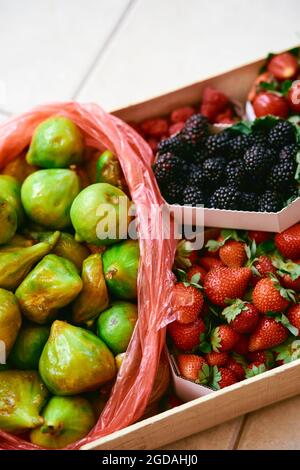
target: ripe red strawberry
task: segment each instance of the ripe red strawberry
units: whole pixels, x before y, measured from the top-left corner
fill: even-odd
[[[218,352],[212,351],[204,355],[207,362],[210,366],[224,366],[227,362],[229,357],[227,352]]]
[[[217,115],[215,118],[215,123],[224,124],[233,124],[234,122],[233,111],[231,107],[228,107],[222,112],[218,114]]]
[[[300,358],[300,341],[299,339],[289,340],[283,344],[280,345],[275,348],[274,349],[276,360],[276,365],[280,365],[288,363]]]
[[[185,123],[194,113],[195,115],[195,110],[193,107],[189,106],[185,106],[185,107],[178,108],[174,110],[171,114],[170,118],[172,123],[176,123],[181,122]]]
[[[140,126],[143,133],[152,137],[161,137],[167,134],[168,130],[168,123],[167,119],[159,118],[153,118],[155,119],[151,119],[143,121]]]
[[[245,243],[234,240],[228,240],[219,250],[219,256],[221,260],[226,266],[231,267],[241,267],[245,263],[247,256],[246,258]]]
[[[194,250],[193,247],[192,243],[186,240],[182,240],[178,243],[175,256],[175,267],[178,268],[185,269],[190,267],[196,263],[198,256],[198,251]]]
[[[229,358],[228,363],[227,361],[226,368],[227,368],[233,372],[239,381],[244,379],[245,377],[245,370],[242,364],[238,362],[233,358]]]
[[[268,368],[264,364],[255,361],[248,365],[248,366],[245,372],[246,378],[250,378],[260,374],[266,371],[267,369]]]
[[[288,274],[284,274],[281,280],[282,283],[286,289],[290,289],[296,291],[296,292],[300,292],[300,278],[299,276],[296,280],[292,280],[291,276]]]
[[[264,364],[268,368],[269,368],[273,367],[274,363],[274,359],[273,354],[271,351],[265,351],[261,350],[263,351],[258,351],[248,352],[247,357],[248,361],[252,363],[260,364]]]
[[[286,289],[290,289],[296,291],[296,292],[300,291],[300,265],[299,261],[294,262],[290,260],[286,261],[286,262],[279,258],[274,258],[273,263],[277,269],[277,273],[279,274],[281,283]]]
[[[201,266],[197,265],[193,265],[187,272],[187,280],[192,283],[192,279],[195,275],[198,283],[203,284],[204,280],[205,277],[207,273],[205,269]],[[198,278],[199,276],[199,280]]]
[[[300,84],[299,79],[292,84],[292,85],[288,93],[287,99],[289,104],[289,106],[293,112],[299,113],[300,111]]]
[[[267,256],[263,255],[259,256],[259,257],[257,261],[255,261],[254,266],[259,273],[262,277],[266,277],[270,273],[274,274],[276,277],[277,273],[275,266],[272,263],[271,259]]]
[[[249,349],[249,337],[245,335],[242,335],[240,334],[234,346],[233,351],[238,354],[241,355],[245,355],[248,353]]]
[[[187,379],[195,381],[199,379],[199,374],[202,369],[203,365],[208,364],[203,357],[198,356],[194,354],[179,354],[177,357],[177,363],[181,376]]]
[[[169,136],[171,136],[179,132],[183,129],[184,125],[185,125],[184,122],[178,122],[174,124],[173,124],[169,127],[168,132]]]
[[[289,306],[290,302],[288,295],[288,291],[281,287],[277,279],[273,278],[267,278],[267,277],[260,280],[256,285],[253,291],[253,303],[260,313],[266,314],[268,312],[282,312]]]
[[[259,318],[259,313],[257,309],[253,304],[238,299],[223,310],[222,314],[233,329],[237,332],[242,334],[245,333],[251,333],[255,328],[258,322]]]
[[[265,317],[260,320],[257,328],[250,337],[249,344],[249,352],[258,351],[264,349],[269,349],[282,343],[288,338],[288,330],[279,322],[273,318]]]
[[[299,69],[298,60],[294,55],[289,52],[285,52],[280,54],[274,55],[270,60],[267,66],[267,70],[274,75],[275,78],[279,80],[289,80],[295,78]]]
[[[248,236],[251,240],[256,242],[257,245],[266,241],[270,239],[271,238],[271,234],[270,232],[258,231],[248,231]]]
[[[152,137],[151,137],[147,139],[147,141],[154,155],[155,153],[156,155],[157,150],[158,140]]]
[[[284,257],[290,259],[294,260],[300,257],[300,222],[281,233],[276,234],[274,240],[277,248]]]
[[[219,113],[223,111],[230,103],[228,98],[225,94],[214,88],[209,86],[204,89],[202,99],[202,103],[205,104],[209,103],[215,105],[218,112]]]
[[[242,267],[244,268],[235,268],[221,267],[213,269],[207,273],[204,282],[204,286],[208,299],[214,304],[222,307],[226,307],[226,301],[230,299],[242,298],[246,290],[252,274],[250,268]]]
[[[300,304],[298,303],[289,308],[287,315],[289,322],[299,330],[299,334],[300,332]]]
[[[211,337],[211,343],[213,351],[218,352],[224,352],[232,350],[234,346],[238,339],[238,334],[228,325],[220,325],[212,330]]]
[[[210,255],[209,256],[205,256],[201,257],[198,261],[201,266],[207,271],[209,271],[216,268],[225,266],[224,265],[223,262],[218,258],[217,258]]]
[[[213,379],[210,386],[216,390],[224,388],[233,384],[237,382],[238,380],[234,372],[231,370],[227,368],[223,367],[219,367],[219,368],[215,366],[213,369]]]
[[[172,306],[176,316],[178,322],[184,324],[191,323],[195,321],[200,313],[204,304],[204,299],[203,295],[199,289],[193,286],[183,282],[179,282],[174,286],[172,294]]]
[[[200,113],[208,119],[210,123],[213,123],[215,121],[216,117],[218,114],[218,105],[214,103],[202,103],[200,107]]]
[[[200,334],[205,332],[205,325],[202,319],[198,318],[195,322],[187,324],[182,324],[176,321],[173,322],[168,325],[168,331],[173,341],[175,346],[181,350],[186,351],[191,351],[194,347],[199,345],[200,339]]]
[[[253,102],[253,106],[256,117],[262,117],[270,114],[276,116],[286,119],[288,116],[289,111],[288,106],[287,100],[283,97],[270,92],[261,92],[254,98]]]

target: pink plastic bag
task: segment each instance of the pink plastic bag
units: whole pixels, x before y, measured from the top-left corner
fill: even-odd
[[[165,342],[165,330],[163,326],[170,313],[170,301],[173,282],[171,272],[176,244],[172,236],[171,239],[140,239],[140,261],[138,279],[138,298],[139,320],[110,398],[95,427],[85,438],[67,447],[66,449],[78,449],[83,445],[121,429],[133,423],[142,416],[150,396],[162,349]],[[70,102],[42,106],[7,121],[0,126],[0,172],[4,165],[19,155],[29,144],[34,130],[39,123],[50,116],[59,114],[68,117],[81,129],[87,146],[100,149],[107,148],[118,156],[134,203],[137,209],[138,226],[145,226],[149,221],[149,213],[145,213],[143,207],[149,208],[154,204],[162,204],[162,200],[154,177],[151,170],[152,156],[151,149],[133,129],[117,118],[104,112],[99,106],[92,104],[85,105]],[[34,450],[39,448],[24,440],[0,430],[0,449]],[[162,216],[158,211],[156,227],[162,227]]]

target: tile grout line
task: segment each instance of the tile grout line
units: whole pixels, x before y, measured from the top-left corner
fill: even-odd
[[[126,8],[125,8],[117,21],[98,52],[96,56],[87,70],[72,96],[72,100],[76,100],[77,95],[78,95],[89,77],[97,65],[99,60],[102,56],[109,46],[111,42],[116,35],[121,26],[132,10],[134,6],[138,0],[130,0]]]
[[[238,432],[237,432],[232,444],[231,450],[238,450],[238,448],[245,426],[248,416],[248,414],[245,414],[242,418],[241,424],[239,429]]]

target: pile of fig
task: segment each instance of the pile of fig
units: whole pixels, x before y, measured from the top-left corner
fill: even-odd
[[[121,197],[130,204],[127,187],[117,157],[107,150],[101,151],[86,147],[80,130],[73,122],[63,116],[54,116],[43,122],[36,128],[29,147],[22,155],[7,164],[0,175],[0,339],[6,353],[6,363],[0,366],[0,428],[5,431],[27,437],[32,443],[48,448],[62,448],[86,435],[93,427],[108,398],[129,343],[138,318],[136,302],[139,258],[139,246],[137,241],[120,239],[117,229],[115,237],[100,237],[97,228],[111,212],[115,218],[116,227],[131,223],[124,208],[119,202]]]

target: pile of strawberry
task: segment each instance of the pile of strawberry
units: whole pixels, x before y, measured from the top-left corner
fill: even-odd
[[[300,222],[294,226],[279,234],[274,235],[266,232],[222,230],[212,240],[208,240],[204,249],[199,252],[189,251],[190,243],[186,241],[180,242],[175,262],[174,272],[178,278],[173,290],[172,307],[177,319],[168,325],[169,347],[176,360],[181,376],[200,384],[206,385],[216,390],[220,389],[300,357]]]
[[[260,117],[268,115],[274,115],[283,118],[287,118],[291,115],[299,115],[300,111],[300,47],[280,54],[269,54],[266,62],[260,71],[260,75],[256,78],[255,82],[249,94],[248,99],[252,104],[254,112],[256,117]]]
[[[199,113],[206,117],[211,123],[230,124],[240,120],[237,115],[233,104],[225,94],[212,87],[206,87],[203,92],[202,102],[194,106],[186,106],[178,108],[172,111],[168,116],[150,119],[145,120],[138,124],[134,123],[130,123],[145,139],[148,142],[154,153],[156,153],[158,143],[162,140],[177,133],[182,130],[187,120],[192,116]]]

